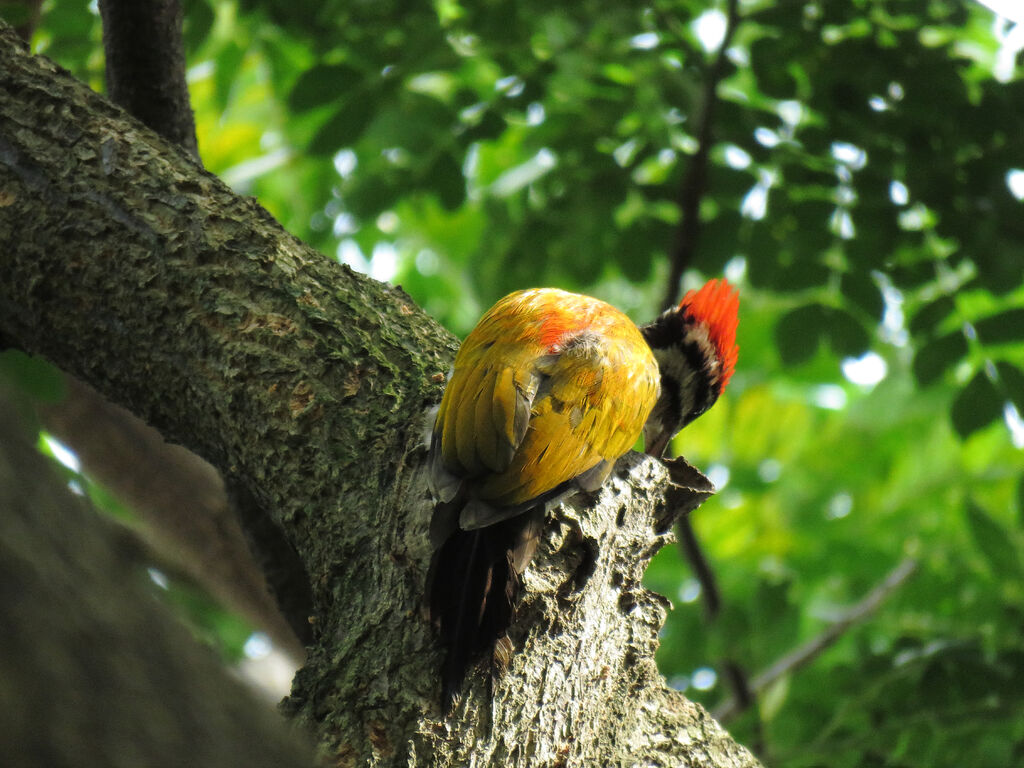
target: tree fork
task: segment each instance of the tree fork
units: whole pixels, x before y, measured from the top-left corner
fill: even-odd
[[[286,708],[316,732],[326,756],[339,764],[464,765],[471,752],[478,764],[527,765],[661,764],[724,766],[756,764],[704,711],[665,686],[652,661],[666,602],[639,585],[647,560],[669,537],[664,503],[665,471],[653,460],[630,456],[591,507],[567,505],[555,515],[527,581],[513,664],[489,703],[482,671],[471,674],[463,703],[446,722],[437,718],[439,652],[423,612],[430,508],[417,447],[426,407],[438,399],[454,342],[399,289],[373,282],[321,256],[288,235],[254,201],[238,197],[186,155],[40,57],[32,57],[6,28],[0,36],[0,239],[7,245],[0,268],[0,329],[7,342],[44,355],[207,458],[269,511],[308,572],[317,618],[317,639]]]

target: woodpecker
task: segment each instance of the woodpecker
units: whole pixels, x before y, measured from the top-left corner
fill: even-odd
[[[668,309],[652,322],[641,328],[641,333],[653,352],[659,367],[661,384],[659,398],[644,428],[645,452],[660,457],[673,437],[684,427],[709,409],[723,392],[734,371],[738,353],[735,339],[738,322],[739,296],[725,279],[708,281],[700,290],[687,292],[678,306]]]
[[[431,487],[437,502],[430,532],[435,551],[430,576],[430,613],[446,652],[442,675],[442,708],[446,713],[457,699],[466,672],[472,664],[490,653],[493,678],[507,665],[512,650],[506,632],[512,622],[519,581],[536,548],[546,509],[577,490],[594,491],[604,483],[615,463],[644,433],[647,444],[662,452],[674,433],[709,407],[724,388],[734,369],[737,298],[728,283],[712,281],[641,330],[621,311],[597,299],[550,288],[519,291],[499,300],[481,319],[460,348],[433,426],[428,464]]]

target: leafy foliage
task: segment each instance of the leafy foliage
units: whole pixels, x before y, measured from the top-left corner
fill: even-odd
[[[1011,765],[1024,756],[1024,572],[1022,566],[1024,403],[1024,143],[1018,140],[1024,85],[1009,25],[968,1],[744,0],[718,95],[695,270],[739,279],[743,297],[739,368],[725,400],[683,434],[676,447],[717,479],[722,491],[693,516],[721,583],[724,612],[708,625],[699,606],[700,589],[676,550],[665,550],[651,566],[648,584],[680,602],[664,632],[660,661],[668,679],[714,709],[732,696],[723,673],[727,659],[753,675],[824,630],[907,556],[920,564],[912,579],[811,663],[783,674],[729,728],[773,765]],[[247,0],[188,0],[186,33],[201,151],[207,166],[241,191],[256,196],[294,233],[372,275],[397,282],[457,332],[466,332],[486,305],[513,288],[548,283],[601,295],[642,320],[655,314],[679,217],[679,184],[697,148],[696,125],[725,5],[687,0],[411,4]],[[35,45],[98,87],[98,21],[83,5],[62,5],[45,16]]]

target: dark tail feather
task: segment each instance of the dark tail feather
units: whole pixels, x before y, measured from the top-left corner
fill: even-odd
[[[438,629],[446,654],[442,670],[442,708],[446,714],[458,699],[469,666],[488,654],[492,657],[494,674],[500,674],[508,662],[512,649],[506,633],[514,618],[514,608],[519,586],[519,577],[532,557],[543,520],[543,509],[537,509],[488,527],[467,531],[456,528],[435,554],[431,577],[431,619]]]

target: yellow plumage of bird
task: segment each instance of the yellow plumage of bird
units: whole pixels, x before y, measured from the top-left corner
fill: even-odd
[[[511,651],[505,632],[512,620],[519,575],[532,557],[546,506],[577,490],[596,490],[606,480],[617,459],[629,450],[644,431],[659,454],[674,433],[715,401],[728,379],[735,361],[736,299],[728,283],[713,281],[641,330],[618,309],[597,299],[550,288],[519,291],[500,300],[481,319],[460,348],[435,421],[431,439],[430,478],[437,501],[431,536],[437,549],[431,571],[431,614],[446,648],[443,703],[446,710],[455,701],[468,665],[491,649],[500,667]]]

